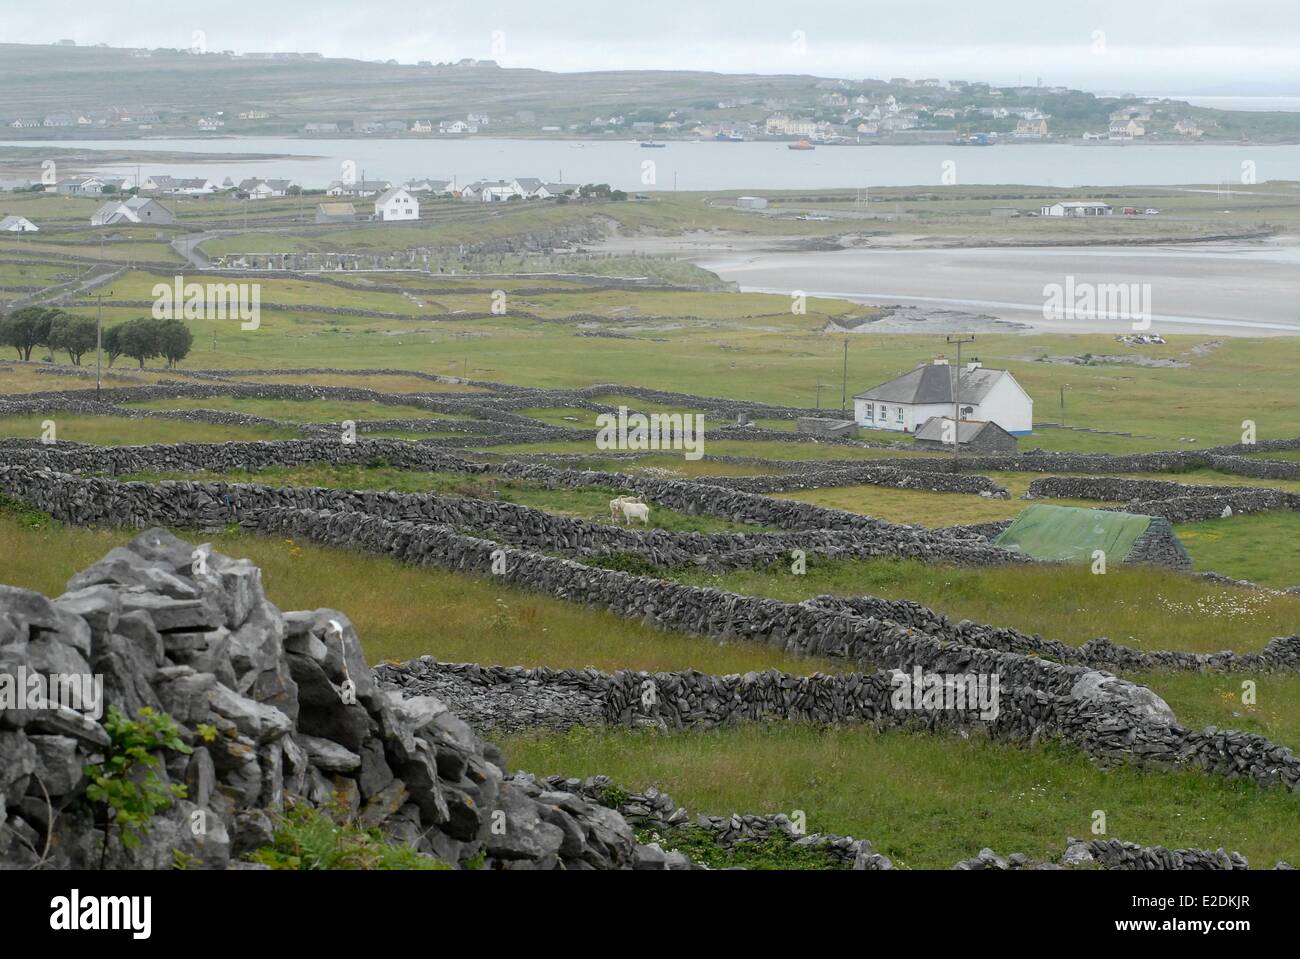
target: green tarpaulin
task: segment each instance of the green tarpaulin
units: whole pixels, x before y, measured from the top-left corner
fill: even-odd
[[[1094,550],[1103,550],[1108,562],[1123,562],[1151,522],[1151,517],[1114,511],[1036,504],[1024,510],[1011,525],[993,541],[996,545],[1026,554],[1040,560],[1091,562]]]

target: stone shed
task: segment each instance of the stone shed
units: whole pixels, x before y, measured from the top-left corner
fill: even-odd
[[[956,435],[959,449],[977,452],[1018,452],[1018,438],[991,421],[960,420],[957,424]],[[926,420],[914,435],[914,446],[919,449],[952,451],[951,417],[933,416]],[[943,441],[946,434],[949,441]],[[945,424],[949,427],[946,433]]]
[[[857,423],[851,419],[816,417],[799,417],[796,424],[796,432],[825,437],[854,437],[858,428]]]

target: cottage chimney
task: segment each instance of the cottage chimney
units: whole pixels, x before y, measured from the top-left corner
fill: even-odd
[[[982,365],[977,357],[966,364],[966,368],[967,372],[979,369]]]
[[[945,356],[941,355],[934,359],[933,364],[937,366],[941,365],[945,366],[949,365],[948,359]]]

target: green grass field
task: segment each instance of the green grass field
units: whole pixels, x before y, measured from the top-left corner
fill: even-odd
[[[1175,530],[1190,552],[1198,570],[1212,570],[1232,577],[1280,588],[1300,585],[1300,514],[1293,512],[1270,512],[1178,525]]]
[[[401,419],[451,419],[450,415],[427,410],[416,406],[365,402],[352,402],[305,398],[300,400],[290,399],[277,400],[213,396],[199,398],[179,397],[163,400],[123,404],[127,408],[154,410],[197,409],[209,409],[235,412],[298,423],[317,423],[368,420]]]
[[[945,869],[988,846],[1003,855],[1020,851],[1038,859],[1058,859],[1069,836],[1089,839],[1094,810],[1105,811],[1108,835],[1144,844],[1233,849],[1245,854],[1254,868],[1270,868],[1279,858],[1294,862],[1300,855],[1294,795],[1190,772],[1147,772],[1125,768],[1104,770],[1072,750],[1053,746],[1033,750],[946,735],[884,734],[861,728],[825,729],[794,724],[750,725],[709,732],[670,734],[608,730],[502,737],[501,744],[510,767],[544,775],[584,776],[604,773],[630,790],[657,786],[694,814],[806,812],[810,829],[868,839],[899,868]]]
[[[210,443],[238,440],[249,441],[295,438],[297,431],[268,427],[249,427],[149,418],[133,419],[122,417],[73,415],[59,412],[45,416],[36,415],[6,416],[0,420],[0,437],[39,438],[45,433],[44,421],[54,420],[56,440],[111,446],[185,442]]]
[[[1171,649],[1211,653],[1227,648],[1243,651],[1261,648],[1274,636],[1295,634],[1300,623],[1300,597],[1216,586],[1178,573],[1147,567],[1111,567],[1105,575],[1093,575],[1087,566],[1042,565],[992,568],[958,567],[888,559],[827,561],[809,557],[805,575],[793,575],[785,564],[764,569],[710,573],[691,570],[667,574],[677,581],[795,602],[821,594],[864,595],[916,601],[953,618],[1008,627],[1075,645],[1103,635],[1116,643],[1146,650]]]
[[[777,668],[800,673],[841,669],[845,664],[812,658],[795,659],[758,644],[721,644],[696,636],[660,631],[596,610],[499,585],[493,579],[401,565],[393,560],[282,539],[249,535],[215,535],[176,531],[191,542],[211,542],[220,553],[251,559],[262,569],[267,596],[283,610],[334,608],[345,612],[354,623],[371,663],[432,655],[441,660],[577,668],[672,670],[691,668],[720,673]],[[129,530],[73,528],[47,521],[33,528],[24,516],[0,511],[0,582],[58,596],[71,576],[136,535]]]
[[[455,473],[419,472],[380,466],[321,466],[296,468],[275,468],[257,471],[232,471],[219,474],[136,474],[122,478],[155,482],[162,479],[202,479],[287,486],[315,486],[342,489],[376,489],[412,493],[429,492],[523,505],[594,522],[610,523],[609,500],[628,491],[602,487],[589,487],[580,489],[550,488],[535,483]],[[707,515],[692,515],[657,507],[651,511],[649,527],[677,532],[757,532],[766,528],[757,525],[732,522]]]

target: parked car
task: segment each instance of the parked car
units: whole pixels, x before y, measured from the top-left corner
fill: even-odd
[[[1157,215],[1161,212],[1157,209],[1153,208],[1148,208],[1144,210],[1144,215],[1152,216]]]

